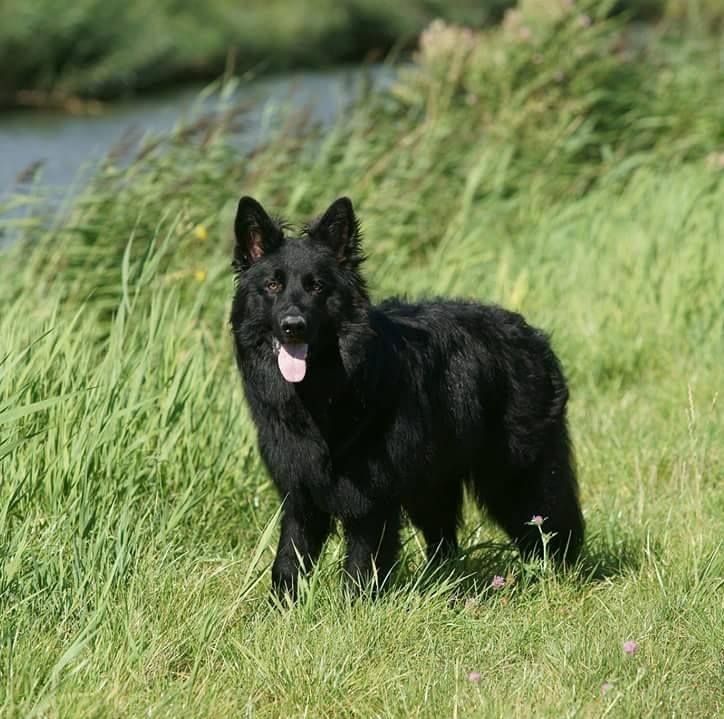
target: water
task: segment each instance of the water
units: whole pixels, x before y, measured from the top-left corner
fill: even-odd
[[[32,167],[39,170],[34,181],[42,186],[65,189],[73,182],[79,182],[108,151],[127,134],[157,133],[169,130],[198,103],[201,85],[129,101],[107,105],[100,115],[75,116],[55,111],[25,111],[0,114],[0,197],[13,190],[33,176]],[[308,108],[313,118],[329,124],[339,112],[353,100],[359,90],[363,74],[368,75],[373,87],[382,87],[392,81],[393,71],[389,66],[378,65],[359,68],[346,68],[323,72],[295,73],[241,84],[234,97],[240,101],[256,101],[245,120],[247,140],[253,142],[267,107],[281,104],[290,109]]]

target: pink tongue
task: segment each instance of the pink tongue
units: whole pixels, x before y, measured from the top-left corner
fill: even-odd
[[[303,343],[295,344],[281,344],[278,355],[278,366],[285,380],[289,382],[299,382],[303,380],[306,372],[306,360],[308,345]]]

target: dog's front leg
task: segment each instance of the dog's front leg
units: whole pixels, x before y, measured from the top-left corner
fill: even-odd
[[[347,547],[345,570],[347,577],[355,589],[371,588],[374,593],[380,590],[389,578],[400,548],[400,509],[396,507],[392,509],[388,508],[383,512],[375,512],[357,518],[344,520],[343,524]]]
[[[308,573],[318,558],[331,529],[331,517],[319,509],[307,498],[298,492],[289,494],[284,502],[280,537],[276,557],[272,567],[272,589],[278,596],[289,595],[292,599],[296,599],[298,583],[300,573]]]

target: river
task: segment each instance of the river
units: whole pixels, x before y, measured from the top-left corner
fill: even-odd
[[[30,177],[38,189],[64,189],[76,183],[81,185],[84,175],[125,135],[134,132],[136,136],[167,131],[198,107],[203,86],[194,86],[102,106],[98,115],[71,115],[58,111],[16,111],[0,114],[0,199],[22,186],[26,190]],[[392,81],[394,70],[385,64],[317,72],[294,73],[240,83],[233,99],[243,102],[247,100],[255,102],[245,121],[247,140],[255,136],[265,112],[271,107],[281,107],[296,110],[307,106],[313,118],[328,124],[359,94],[364,76],[368,77],[374,88],[384,87]]]

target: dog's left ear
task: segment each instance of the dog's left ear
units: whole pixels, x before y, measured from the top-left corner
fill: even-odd
[[[280,228],[268,215],[259,202],[249,196],[244,196],[239,200],[234,225],[235,240],[234,253],[234,264],[238,270],[244,270],[261,258],[267,253],[277,248],[282,242],[283,234]]]
[[[360,231],[351,200],[345,196],[334,201],[320,219],[315,222],[309,229],[309,234],[312,239],[322,242],[333,251],[338,261],[342,263],[359,255],[359,247]]]

